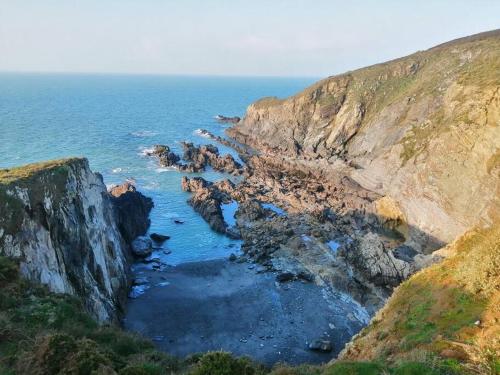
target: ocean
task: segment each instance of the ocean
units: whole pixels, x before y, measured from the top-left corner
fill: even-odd
[[[247,105],[264,96],[288,97],[311,84],[317,79],[311,78],[252,78],[218,77],[57,74],[13,74],[1,73],[0,78],[0,169],[39,161],[74,156],[83,156],[89,159],[92,170],[102,174],[107,185],[117,184],[132,178],[141,192],[153,198],[155,206],[151,214],[151,231],[171,235],[165,247],[172,252],[163,259],[167,264],[176,265],[180,263],[220,258],[238,250],[239,242],[213,232],[206,223],[186,202],[190,194],[181,191],[181,173],[160,167],[155,160],[144,155],[144,151],[155,144],[167,144],[180,153],[180,141],[191,141],[197,144],[210,142],[196,133],[197,129],[204,129],[221,136],[226,128],[213,118],[218,114],[243,117]],[[213,171],[206,171],[202,176],[212,181],[228,177]],[[217,145],[222,153],[231,153],[236,156],[233,150]],[[175,224],[174,219],[182,220],[185,224]]]

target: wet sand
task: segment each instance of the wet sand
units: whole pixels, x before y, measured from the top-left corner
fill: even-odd
[[[129,300],[128,309],[124,323],[125,328],[153,339],[159,349],[174,355],[183,356],[195,353],[221,349],[239,355],[245,355],[265,364],[271,365],[277,362],[286,362],[292,364],[326,362],[335,357],[347,341],[364,326],[366,317],[358,305],[345,295],[333,293],[314,284],[297,281],[277,284],[274,273],[258,273],[259,267],[248,263],[235,263],[224,260],[185,263],[175,267],[167,267],[161,271],[146,269],[136,272],[136,277],[148,277],[150,288],[137,298]],[[308,349],[308,343],[317,339],[326,339],[332,341],[333,349],[331,353],[319,353]]]

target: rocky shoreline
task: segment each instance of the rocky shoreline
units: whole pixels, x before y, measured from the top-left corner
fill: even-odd
[[[215,182],[208,181],[201,177],[182,177],[182,190],[192,193],[188,202],[207,222],[213,230],[231,237],[242,239],[242,258],[260,264],[266,271],[278,273],[285,280],[302,280],[347,293],[367,309],[371,315],[381,308],[394,287],[398,285],[413,273],[438,259],[417,252],[405,243],[404,230],[397,214],[381,217],[378,213],[383,197],[362,187],[346,175],[325,176],[320,169],[314,170],[289,160],[265,154],[259,154],[229,138],[219,137],[204,130],[204,136],[222,144],[234,148],[245,162],[244,166],[240,165],[229,155],[221,156],[214,144],[195,146],[191,143],[182,142],[184,153],[182,160],[188,164],[179,164],[180,157],[172,155],[168,146],[155,146],[151,156],[157,157],[160,165],[176,166],[180,172],[200,172],[209,166],[216,170],[245,177],[236,184],[229,179]],[[224,206],[234,205],[234,217],[227,217],[224,212]]]

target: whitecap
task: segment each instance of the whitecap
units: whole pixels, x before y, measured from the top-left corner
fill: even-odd
[[[144,156],[150,156],[154,151],[154,147],[140,147],[139,150],[140,150],[139,155]]]
[[[138,131],[132,132],[130,134],[136,137],[152,137],[158,134],[159,133],[149,130],[142,130]]]
[[[147,190],[155,190],[159,188],[160,186],[161,185],[157,182],[153,182],[143,185],[143,188]]]
[[[210,134],[207,130],[201,129],[196,129],[193,133],[198,136],[206,138],[212,138]]]
[[[116,168],[112,169],[112,173],[118,173],[122,172],[123,169],[118,167],[119,168]]]
[[[177,171],[177,168],[175,167],[160,167],[155,169],[155,171],[158,173],[168,172]]]

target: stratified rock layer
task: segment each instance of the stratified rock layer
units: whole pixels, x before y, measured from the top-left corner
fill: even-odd
[[[396,60],[328,78],[287,99],[265,98],[251,105],[244,119],[228,131],[229,135],[241,142],[252,146],[276,162],[291,164],[331,179],[345,174],[366,189],[387,198],[378,214],[383,218],[387,214],[397,217],[410,245],[424,252],[431,251],[452,240],[474,224],[489,225],[499,213],[500,109],[500,30],[458,40]]]

